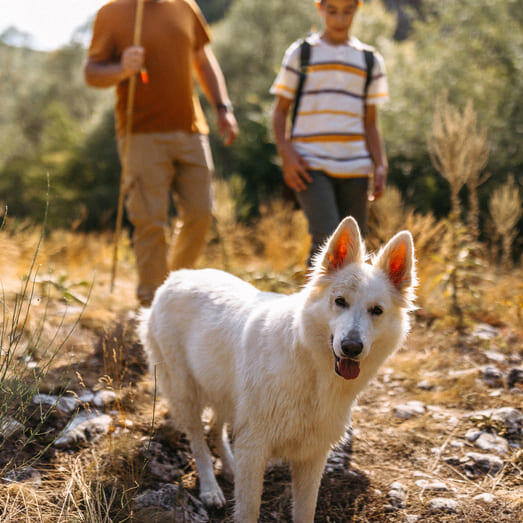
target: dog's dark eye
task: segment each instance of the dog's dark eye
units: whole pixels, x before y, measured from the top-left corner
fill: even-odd
[[[343,297],[337,297],[335,300],[335,304],[340,307],[344,308],[348,307],[348,303],[346,301]]]
[[[373,315],[379,316],[380,315],[383,313],[383,309],[379,306],[375,306],[369,309],[369,312]]]

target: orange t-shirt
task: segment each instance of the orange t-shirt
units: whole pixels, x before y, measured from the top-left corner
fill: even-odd
[[[193,85],[193,54],[210,41],[209,29],[195,1],[191,0],[145,0],[143,16],[141,44],[145,50],[145,64],[149,77],[147,85],[137,78],[132,124],[132,133],[165,132],[179,130],[207,134],[208,127]],[[119,62],[124,49],[133,45],[134,24],[137,0],[111,0],[98,11],[94,25],[92,41],[88,53],[89,59],[96,62]],[[126,124],[126,111],[129,80],[117,84],[116,123],[118,137],[124,135]]]

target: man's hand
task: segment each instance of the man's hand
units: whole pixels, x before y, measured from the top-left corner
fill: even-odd
[[[312,182],[312,178],[307,171],[309,167],[307,163],[295,150],[291,143],[288,143],[280,152],[282,159],[282,165],[284,181],[288,187],[298,192],[304,191],[307,187],[307,184]]]
[[[122,54],[121,59],[121,66],[126,77],[130,77],[139,72],[144,64],[144,48],[141,46],[130,46],[125,49]]]
[[[220,134],[223,136],[225,145],[230,145],[234,142],[237,137],[238,133],[238,125],[234,113],[230,110],[223,108],[217,109],[217,123]]]
[[[386,183],[387,171],[387,167],[383,165],[380,165],[375,168],[374,175],[374,187],[373,196],[371,200],[376,200],[381,197],[384,191]]]

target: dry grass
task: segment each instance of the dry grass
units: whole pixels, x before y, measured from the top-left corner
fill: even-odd
[[[456,332],[448,315],[444,290],[432,282],[445,269],[437,258],[444,225],[429,216],[419,216],[404,208],[396,192],[392,190],[374,207],[373,225],[369,240],[373,249],[399,229],[412,229],[417,248],[420,278],[418,310],[408,344],[387,363],[353,412],[355,432],[351,467],[336,468],[323,476],[316,521],[405,521],[408,514],[417,514],[421,521],[516,522],[523,508],[521,493],[521,459],[513,449],[502,474],[470,480],[459,466],[450,465],[443,459],[454,452],[453,441],[459,441],[467,451],[474,448],[464,438],[465,431],[476,426],[465,414],[488,407],[520,406],[521,396],[503,387],[495,396],[480,379],[480,367],[490,363],[486,351],[496,351],[508,358],[523,358],[521,266],[509,274],[486,268],[475,290],[482,300],[470,298],[465,309],[469,324],[487,322],[500,328],[498,338],[482,342]],[[38,257],[42,273],[66,276],[52,284],[36,286],[37,293],[49,292],[48,327],[41,336],[49,341],[65,310],[78,311],[81,305],[66,293],[71,290],[86,298],[86,287],[75,284],[96,279],[85,311],[42,384],[43,391],[74,390],[112,388],[119,394],[110,434],[71,453],[50,448],[34,466],[43,474],[39,485],[0,483],[0,521],[94,521],[176,521],[173,513],[150,508],[134,514],[131,499],[146,488],[159,488],[161,481],[150,470],[144,448],[151,440],[162,445],[168,457],[179,464],[179,480],[189,496],[197,497],[198,478],[186,439],[169,426],[164,400],[154,403],[155,389],[134,332],[134,263],[127,236],[122,238],[121,258],[115,294],[109,295],[111,237],[107,235],[86,235],[57,231],[46,237]],[[296,291],[304,279],[304,262],[310,244],[303,215],[278,201],[265,206],[257,223],[239,226],[235,221],[228,186],[218,187],[217,221],[199,265],[226,268],[262,288],[283,292]],[[0,260],[6,305],[11,306],[33,253],[39,230],[29,227],[16,230],[0,230]],[[288,468],[275,467],[266,474],[261,521],[289,521],[291,495]],[[443,494],[459,501],[458,514],[431,514],[427,503],[434,495],[416,485],[421,473],[445,482],[451,491]],[[393,405],[415,399],[436,409],[404,422],[392,414]],[[392,513],[386,508],[389,485],[397,479],[408,487],[406,508]],[[211,521],[231,521],[233,486],[218,478],[229,501],[225,510],[211,512]],[[0,453],[18,453],[21,458],[40,449],[39,442],[20,451],[15,442],[0,443]],[[37,328],[43,312],[42,306],[34,303],[24,336]],[[474,494],[489,492],[497,499],[491,506],[472,501]],[[55,416],[46,426],[50,431],[65,420]],[[64,328],[72,325],[77,315],[65,314]],[[429,391],[418,387],[420,380],[429,381],[433,386]]]

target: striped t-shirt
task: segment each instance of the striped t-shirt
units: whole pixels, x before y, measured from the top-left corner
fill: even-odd
[[[297,152],[307,161],[311,168],[325,171],[332,176],[344,178],[368,176],[372,170],[372,161],[366,146],[364,124],[364,104],[372,105],[384,103],[388,100],[388,88],[383,57],[374,50],[374,63],[366,100],[364,98],[364,89],[366,78],[366,64],[363,49],[371,49],[352,36],[346,43],[334,46],[327,43],[316,33],[306,39],[311,46],[309,64],[292,135],[292,141]],[[296,41],[286,51],[280,71],[270,90],[271,94],[294,100],[299,80],[300,58],[300,42]]]

